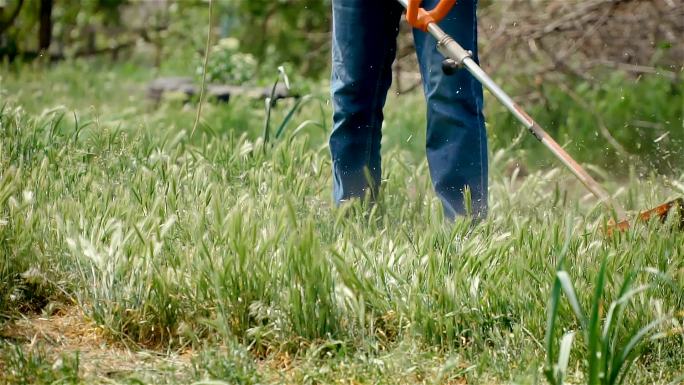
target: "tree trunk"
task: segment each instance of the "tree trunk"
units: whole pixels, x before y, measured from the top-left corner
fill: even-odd
[[[40,0],[39,33],[39,51],[47,51],[51,43],[52,37],[52,18],[53,0]]]

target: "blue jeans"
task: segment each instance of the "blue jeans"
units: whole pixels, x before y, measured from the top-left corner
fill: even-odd
[[[333,0],[333,52],[331,88],[334,111],[334,126],[329,141],[333,165],[333,195],[337,203],[356,197],[375,196],[380,184],[381,172],[380,146],[384,104],[392,79],[391,66],[395,58],[398,29],[403,9],[395,0]],[[484,120],[482,86],[464,69],[451,76],[444,75],[441,69],[442,55],[436,50],[436,41],[429,34],[414,29],[414,38],[427,104],[427,137],[426,150],[433,186],[443,205],[446,216],[450,218],[466,214],[463,191],[466,187],[470,189],[473,213],[477,217],[485,217],[487,210],[487,141]],[[471,50],[477,61],[476,0],[460,0],[440,26],[466,49]],[[423,0],[423,7],[430,9],[434,7],[438,0]]]

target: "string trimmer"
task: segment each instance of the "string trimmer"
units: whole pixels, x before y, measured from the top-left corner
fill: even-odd
[[[420,7],[422,0],[398,0],[406,9],[406,18],[410,25],[429,33],[436,39],[439,52],[445,57],[442,67],[446,75],[450,74],[461,68],[465,69],[483,85],[538,140],[550,150],[579,180],[599,201],[613,211],[615,218],[609,222],[608,233],[612,233],[614,230],[623,231],[630,227],[630,222],[626,212],[620,204],[588,173],[536,122],[497,85],[480,67],[473,59],[470,51],[466,50],[436,24],[445,17],[456,3],[456,0],[440,0],[437,6],[432,10],[428,11]],[[654,218],[665,220],[669,213],[678,210],[682,218],[682,226],[684,226],[684,199],[678,198],[641,213],[634,219],[644,221]]]

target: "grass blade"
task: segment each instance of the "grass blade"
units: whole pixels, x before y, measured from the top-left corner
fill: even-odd
[[[574,287],[567,272],[563,271],[557,272],[557,277],[560,283],[562,289],[568,299],[572,309],[579,321],[581,325],[586,332],[587,328],[587,321],[578,299],[575,292]]]
[[[547,366],[545,373],[548,381],[555,384],[559,384],[560,382],[556,376],[556,372],[553,365],[554,349],[553,339],[555,332],[556,321],[559,307],[561,291],[561,285],[560,281],[557,277],[554,282],[549,303],[549,307],[545,339],[546,346]]]
[[[608,384],[615,384],[622,368],[626,363],[625,371],[622,373],[622,377],[624,377],[634,357],[634,353],[638,352],[634,350],[646,335],[666,321],[670,319],[669,317],[663,317],[653,321],[630,336],[628,343],[620,353],[614,357],[610,375],[608,378]]]
[[[601,354],[600,323],[600,314],[602,307],[602,298],[605,281],[607,258],[603,260],[595,287],[594,297],[592,303],[592,308],[587,330],[588,340],[587,339],[589,359],[588,357],[589,371],[588,384],[593,385],[598,383],[601,366],[601,360],[605,359],[605,356]]]
[[[565,334],[562,339],[560,344],[559,351],[559,355],[557,367],[558,375],[558,383],[562,384],[567,371],[570,355],[571,350],[574,339],[575,333],[571,332]]]

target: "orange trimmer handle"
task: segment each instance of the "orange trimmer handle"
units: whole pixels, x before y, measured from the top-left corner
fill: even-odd
[[[409,24],[414,27],[427,32],[428,25],[432,23],[437,23],[447,16],[447,15],[456,3],[456,0],[440,0],[436,7],[432,10],[428,11],[420,7],[422,0],[408,0],[408,4],[407,8],[406,17]]]

